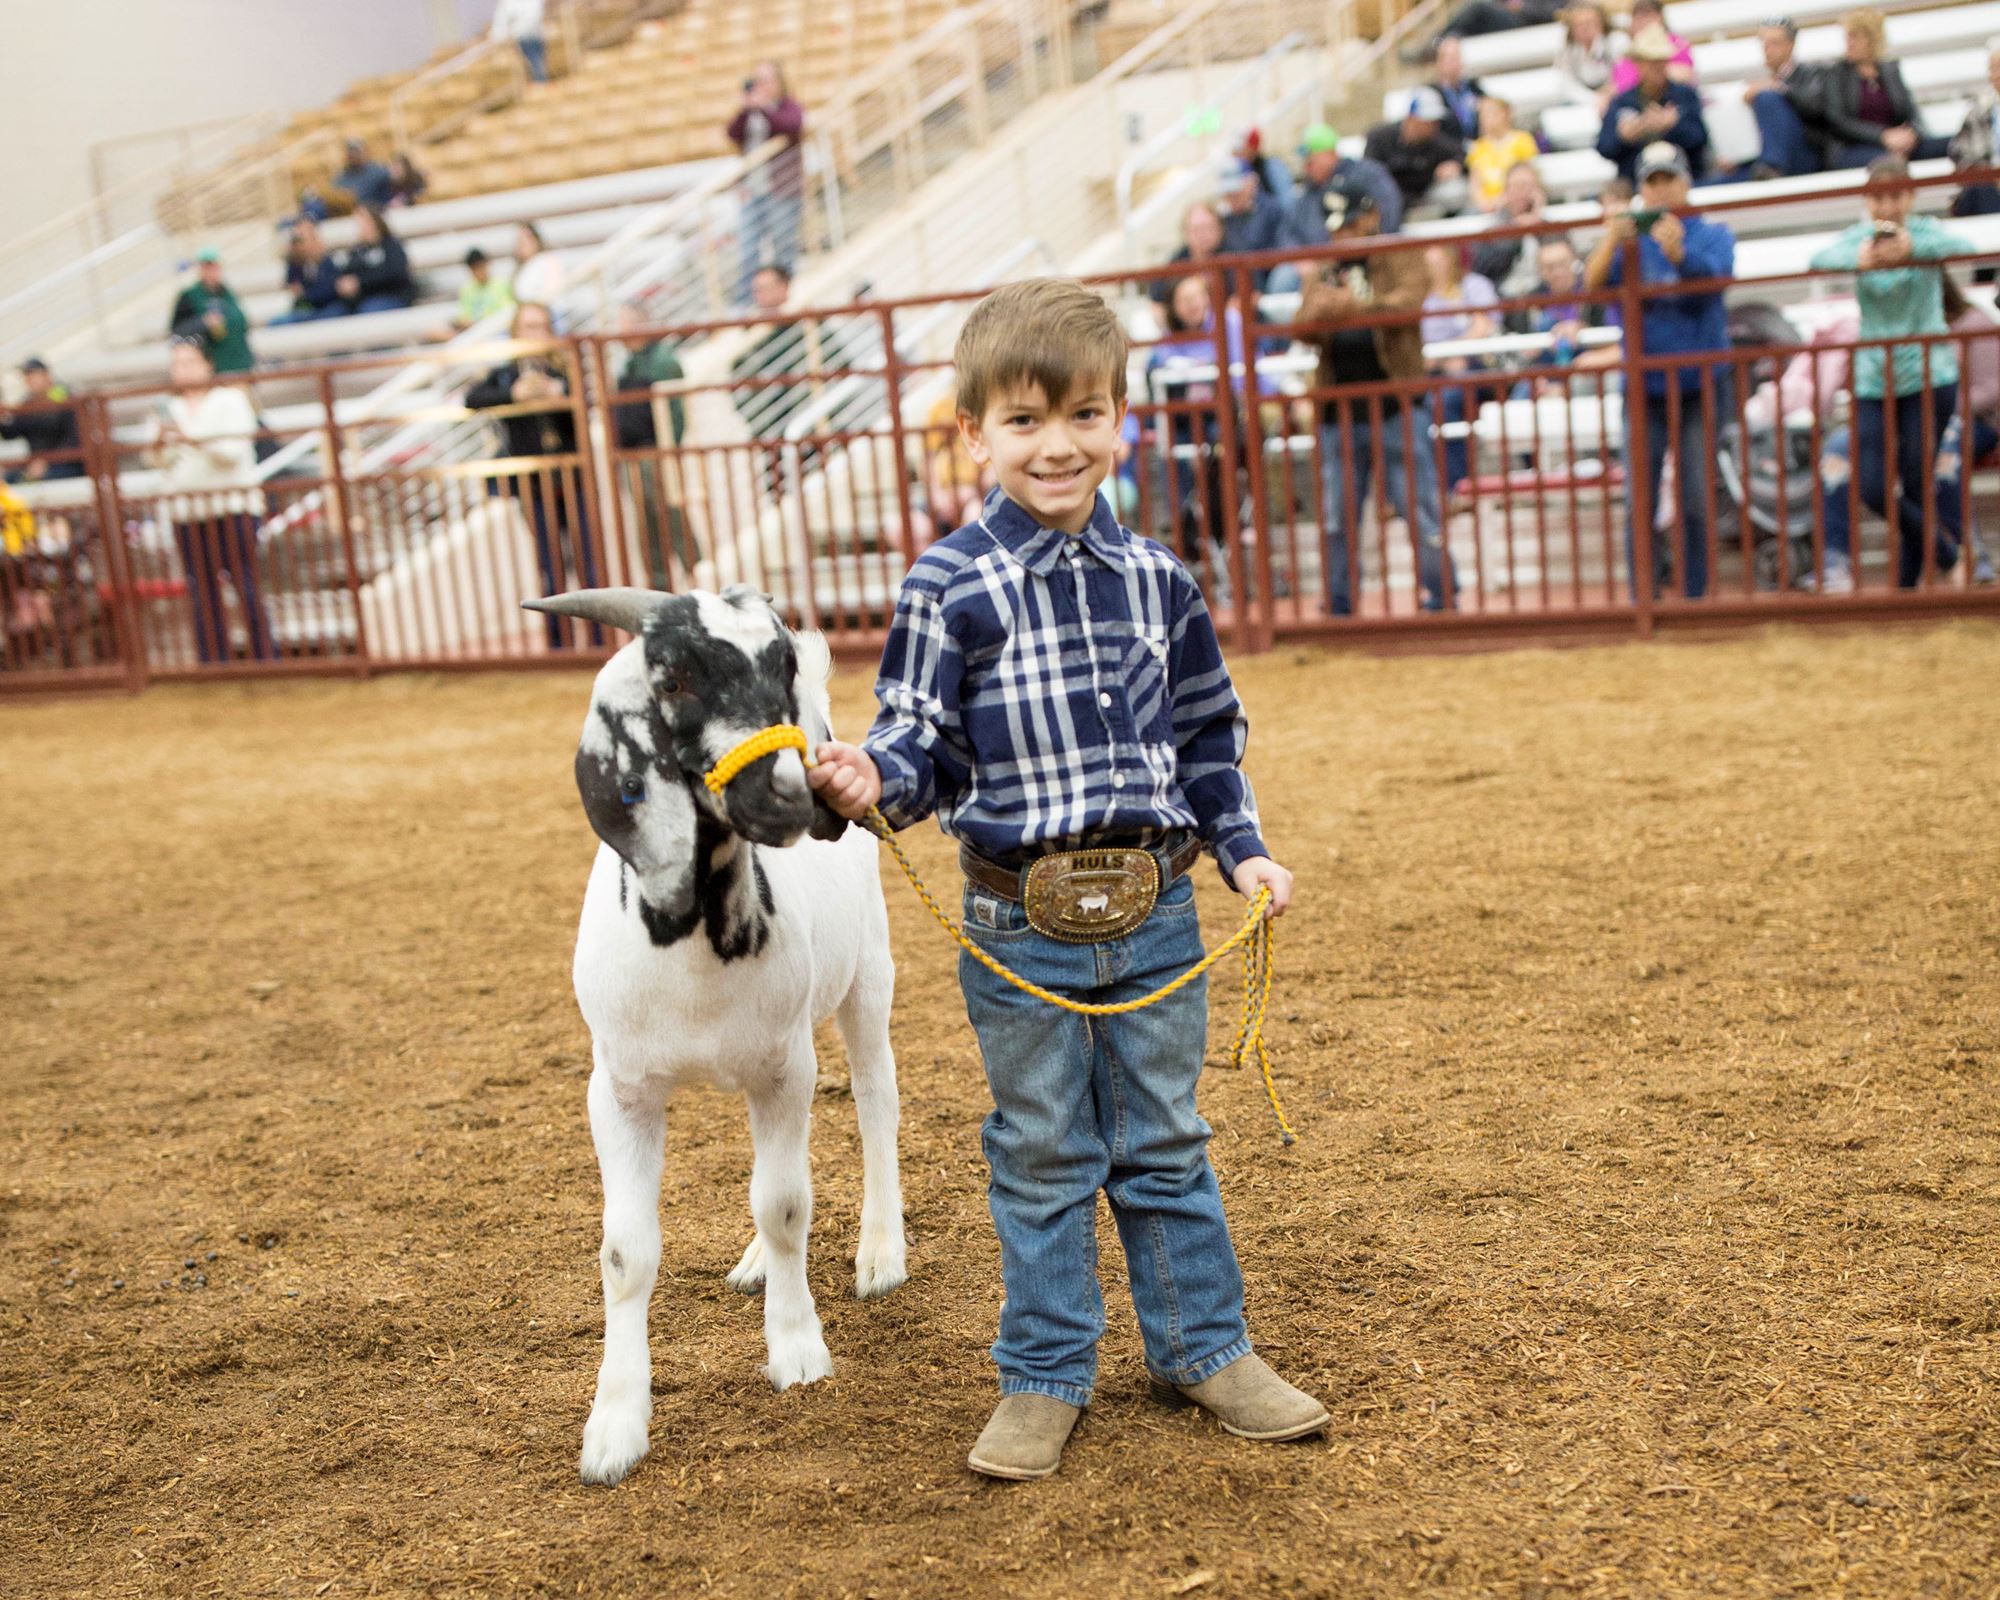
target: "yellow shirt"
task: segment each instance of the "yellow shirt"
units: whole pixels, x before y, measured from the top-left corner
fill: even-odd
[[[1475,140],[1468,151],[1467,164],[1475,204],[1482,210],[1494,210],[1503,195],[1506,172],[1520,162],[1533,160],[1540,152],[1532,134],[1515,128],[1498,140],[1482,137]]]

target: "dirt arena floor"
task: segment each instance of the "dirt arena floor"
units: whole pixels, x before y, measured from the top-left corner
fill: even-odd
[[[945,946],[890,868],[912,1279],[885,1302],[850,1298],[859,1154],[837,1043],[823,1048],[813,1272],[837,1377],[779,1396],[761,1379],[760,1307],[722,1282],[747,1239],[748,1136],[739,1103],[690,1096],[670,1116],[652,1456],[615,1492],[581,1488],[574,1467],[599,1349],[597,1178],[583,1108],[589,1046],[567,988],[572,930],[593,846],[569,779],[588,681],[563,674],[156,690],[140,698],[0,708],[0,972],[0,1594],[28,1596],[686,1595],[769,1596],[1956,1596],[2000,1593],[2000,628],[1963,625],[1833,636],[1778,632],[1723,643],[1394,661],[1286,652],[1240,664],[1267,830],[1300,884],[1280,937],[1275,1053],[1299,1145],[1282,1149],[1253,1074],[1214,1070],[1204,1092],[1261,1348],[1334,1411],[1323,1442],[1256,1447],[1150,1402],[1109,1224],[1104,1378],[1057,1480],[996,1487],[961,1466],[988,1408],[999,1281],[977,1139],[985,1092]],[[863,724],[867,681],[845,675],[836,706],[847,731]],[[1212,934],[1236,921],[1211,873],[1199,881]],[[1215,989],[1217,1051],[1233,1027],[1234,974]],[[919,863],[949,881],[944,841],[920,831]]]

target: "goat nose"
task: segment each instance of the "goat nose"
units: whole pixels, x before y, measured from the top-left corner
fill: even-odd
[[[787,749],[778,754],[771,778],[772,789],[781,797],[791,799],[803,796],[808,788],[803,762],[797,750]]]

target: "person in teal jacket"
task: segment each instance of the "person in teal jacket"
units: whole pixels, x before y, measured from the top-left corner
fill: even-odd
[[[1956,563],[1963,536],[1960,496],[1937,493],[1934,464],[1940,439],[1957,413],[1958,356],[1955,344],[1940,341],[1858,349],[1854,364],[1856,466],[1863,503],[1885,517],[1893,469],[1896,495],[1895,527],[1899,585],[1913,588],[1922,578],[1926,541],[1925,502],[1935,505],[1935,526],[1931,531],[1937,571],[1949,571]],[[1882,157],[1869,166],[1865,195],[1868,217],[1847,230],[1811,260],[1815,270],[1856,272],[1861,341],[1949,333],[1944,306],[1944,270],[1934,263],[1974,248],[1928,215],[1914,215],[1908,165],[1898,157]],[[1890,463],[1887,430],[1893,416],[1896,461]]]

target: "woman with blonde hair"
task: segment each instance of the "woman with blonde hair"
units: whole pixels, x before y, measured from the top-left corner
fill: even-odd
[[[1818,68],[1792,97],[1821,151],[1823,166],[1828,169],[1862,169],[1886,155],[1909,161],[1946,156],[1950,142],[1925,135],[1918,124],[1918,109],[1895,61],[1887,56],[1886,24],[1881,12],[1868,7],[1846,12],[1840,20],[1846,36],[1844,59]]]
[[[1614,94],[1613,81],[1616,68],[1630,44],[1624,33],[1613,33],[1606,8],[1596,0],[1578,0],[1560,15],[1564,35],[1554,62],[1560,96],[1565,102],[1596,105],[1601,112]]]

